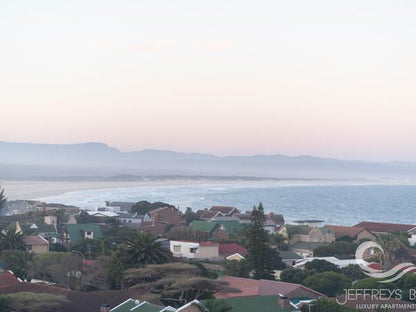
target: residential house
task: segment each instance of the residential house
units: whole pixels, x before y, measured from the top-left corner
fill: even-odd
[[[16,285],[22,282],[19,278],[16,277],[12,271],[8,271],[1,269],[0,270],[0,289],[4,287],[8,287]],[[0,292],[1,294],[1,290]]]
[[[127,202],[115,201],[113,202],[109,201],[105,201],[106,207],[119,207],[119,211],[122,212],[130,212],[132,207],[137,203],[135,202]]]
[[[373,234],[364,228],[355,226],[348,226],[330,225],[326,225],[325,228],[329,229],[329,231],[333,233],[335,237],[336,240],[349,239],[353,241],[357,241],[358,242],[362,240],[370,240],[374,241],[378,238]]]
[[[248,297],[267,296],[274,296],[276,304],[283,308],[293,308],[293,304],[297,304],[300,300],[311,301],[319,298],[324,295],[300,284],[289,283],[277,281],[265,280],[254,280],[252,279],[226,276],[218,279],[221,281],[228,283],[228,288],[239,290],[239,292],[219,292],[215,294],[215,297],[219,299]]]
[[[33,204],[36,203],[32,201],[31,204],[29,201],[21,200],[15,200],[11,201],[7,201],[4,208],[2,210],[4,214],[9,215],[15,215],[24,214],[28,212],[35,211],[37,210],[37,207]]]
[[[195,220],[190,223],[189,227],[195,230],[203,232],[208,233],[210,238],[215,236],[220,227],[218,223],[205,221],[204,221]]]
[[[49,241],[40,235],[28,235],[23,238],[23,241],[27,247],[28,250],[34,253],[44,253],[49,252]]]
[[[308,242],[298,241],[298,242],[290,246],[290,251],[294,252],[298,254],[302,257],[313,257],[314,255],[314,250],[320,247],[327,245],[329,243],[319,242]]]
[[[43,211],[47,211],[45,212],[51,211],[55,211],[64,210],[66,214],[76,214],[80,212],[81,210],[81,208],[75,206],[62,204],[56,203],[46,203],[42,202],[36,205],[38,210]]]
[[[219,257],[219,244],[215,242],[196,242],[182,241],[178,241],[170,240],[170,250],[174,257],[182,257],[190,259],[213,259]]]
[[[117,220],[122,224],[130,223],[139,224],[141,223],[144,217],[143,215],[140,215],[136,213],[132,213],[120,212],[118,215]]]
[[[83,223],[79,224],[66,224],[66,230],[64,234],[64,243],[76,244],[80,239],[98,239],[102,237],[102,232],[100,226],[97,224],[90,224],[86,223],[82,224]]]
[[[313,227],[321,227],[323,226],[325,221],[321,220],[317,220],[311,219],[313,220],[298,220],[291,222],[294,224],[292,225],[297,225]]]
[[[290,225],[286,225],[277,233],[279,233],[287,237],[290,246],[298,242],[311,242],[330,243],[335,241],[335,235],[328,229],[324,227],[320,228],[307,226]]]
[[[363,265],[368,266],[368,262],[364,260],[360,259],[339,259],[335,257],[309,257],[298,261],[292,266],[295,268],[304,269],[306,264],[315,260],[319,260],[328,262],[329,263],[333,264],[339,268],[343,268],[348,266],[351,265]]]
[[[150,218],[150,222],[143,221],[141,224],[141,229],[144,231],[160,235],[164,234],[167,225],[177,225],[185,223],[182,218],[180,211],[174,208],[170,207],[162,207],[153,210],[148,213]]]
[[[209,211],[214,212],[219,212],[224,216],[232,216],[235,214],[241,213],[240,212],[237,208],[230,206],[212,206],[209,210]]]
[[[112,309],[108,308],[108,310],[103,309],[99,312],[161,312],[209,312],[199,300],[194,300],[178,308],[170,307],[172,306],[166,306],[168,307],[152,304],[146,301],[135,300],[130,298]]]
[[[408,237],[409,244],[413,247],[416,243],[416,225],[406,224],[385,223],[377,222],[361,222],[354,226],[360,227],[365,229],[373,234],[378,237],[381,235],[390,233],[399,232],[407,233]]]
[[[25,235],[40,235],[51,243],[55,243],[60,241],[60,236],[55,225],[43,223],[31,223],[15,222],[10,224],[8,228],[16,231],[16,233],[22,233]]]
[[[378,236],[384,234],[396,232],[407,232],[411,230],[416,227],[416,225],[406,224],[383,223],[380,222],[361,222],[355,225],[355,227],[358,227],[363,228],[375,235]]]
[[[226,258],[228,260],[238,260],[245,259],[245,255],[246,257],[248,253],[248,250],[242,246],[236,243],[220,243],[219,246],[219,256],[222,257]]]
[[[282,259],[282,260],[286,265],[290,267],[296,264],[296,262],[303,259],[303,257],[292,251],[279,251],[279,255]]]

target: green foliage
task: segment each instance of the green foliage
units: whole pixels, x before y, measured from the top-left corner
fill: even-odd
[[[380,283],[378,279],[368,277],[357,281],[353,284],[352,288],[357,289],[394,289],[396,286],[392,283]]]
[[[261,202],[258,207],[254,207],[251,216],[251,225],[248,232],[248,250],[250,255],[249,260],[253,269],[253,275],[255,279],[274,279],[273,275],[271,275],[271,262],[269,257],[268,236],[267,232],[264,228],[264,224],[266,219],[264,213],[263,206]]]
[[[276,270],[282,270],[286,268],[286,266],[284,262],[282,260],[278,251],[269,247],[267,247],[267,253],[270,264],[271,269]]]
[[[323,273],[318,273],[310,276],[305,279],[303,283],[304,285],[322,293],[330,297],[334,297],[339,294],[342,294],[344,289],[351,288],[352,283],[350,279],[341,274],[333,272],[321,272]]]
[[[340,273],[340,269],[335,265],[331,263],[324,260],[314,260],[305,264],[305,268],[306,270],[311,272],[312,273],[320,273],[329,271],[333,272]]]
[[[56,252],[51,252],[47,253],[39,254],[34,255],[30,266],[29,277],[37,279],[45,280],[66,285],[72,289],[75,289],[81,285],[81,279],[82,261],[78,255],[72,253]]]
[[[63,252],[67,252],[67,248],[63,245],[59,243],[53,243],[49,245],[49,251]]]
[[[190,223],[195,220],[198,220],[198,218],[197,214],[192,211],[192,208],[188,207],[187,206],[185,213],[184,212],[184,216],[186,223],[186,224],[188,227]]]
[[[12,229],[5,229],[4,231],[0,232],[0,252],[4,250],[26,250],[26,246],[24,243],[23,239],[24,237],[22,233],[16,233],[16,231]]]
[[[7,201],[7,199],[4,193],[4,189],[0,187],[0,213],[2,209],[5,205]]]
[[[92,259],[96,259],[98,256],[105,255],[106,251],[110,248],[110,243],[107,241],[103,239],[86,239],[84,238],[79,240],[78,239],[77,243],[72,245],[71,248],[72,251],[78,251],[82,253],[86,258],[87,259],[91,260]]]
[[[303,270],[295,268],[288,268],[284,270],[283,270],[280,276],[280,280],[284,282],[295,283],[302,284],[303,282],[309,275],[305,270]]]
[[[123,284],[126,287],[130,287],[148,289],[150,288],[153,293],[160,295],[160,301],[167,305],[178,307],[195,299],[207,299],[212,298],[214,292],[226,289],[226,283],[216,280],[203,277],[204,273],[200,266],[196,266],[189,263],[166,263],[168,264],[150,265],[139,268],[126,270],[124,275]]]
[[[137,212],[139,215],[143,215],[151,211],[152,210],[163,207],[170,207],[176,209],[173,205],[161,202],[157,202],[151,203],[147,201],[140,201],[138,202],[132,206],[131,211],[133,213]]]
[[[0,259],[6,270],[10,270],[19,278],[23,279],[27,279],[31,262],[33,257],[33,254],[27,251],[19,250],[6,250],[2,252]]]
[[[314,250],[314,255],[317,257],[322,257],[333,256],[341,258],[345,258],[347,256],[351,256],[355,255],[355,252],[358,246],[355,242],[341,241],[337,241],[327,245],[319,247]]]
[[[2,303],[5,307],[5,310],[1,309],[0,311],[30,312],[53,312],[60,311],[63,304],[68,301],[62,296],[55,295],[49,294],[43,294],[27,292],[20,292],[22,293],[9,294],[0,296],[0,308]]]
[[[269,236],[269,240],[268,242],[271,247],[273,247],[277,248],[277,250],[281,251],[285,251],[289,249],[289,247],[286,238],[281,234],[270,234]]]
[[[208,299],[210,300],[205,301],[204,305],[208,310],[210,312],[227,312],[232,310],[233,309],[232,306],[225,301],[220,299]]]
[[[166,249],[160,242],[156,242],[157,238],[156,236],[148,233],[137,232],[130,237],[128,237],[125,243],[126,247],[127,261],[128,261],[127,265],[136,266],[140,266],[150,264],[159,264],[166,263],[170,259],[171,255],[170,250]]]
[[[315,303],[310,306],[305,305],[307,306],[302,307],[301,311],[304,312],[350,312],[359,311],[357,310],[344,305],[340,305],[333,300],[332,300],[328,298],[319,298]]]
[[[238,277],[248,278],[250,275],[251,267],[248,261],[243,259],[239,261],[235,260],[229,261],[224,262],[223,267],[224,265],[224,274],[226,275]]]
[[[366,276],[358,265],[351,264],[346,267],[342,268],[340,272],[342,274],[353,281],[356,281],[361,279],[366,278]]]

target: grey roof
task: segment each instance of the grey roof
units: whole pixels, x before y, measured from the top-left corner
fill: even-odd
[[[316,242],[298,242],[293,245],[290,246],[291,249],[307,250],[312,251],[317,248],[326,245],[328,245],[328,243]]]
[[[301,256],[291,251],[281,251],[280,250],[279,255],[283,260],[291,260],[304,259]]]

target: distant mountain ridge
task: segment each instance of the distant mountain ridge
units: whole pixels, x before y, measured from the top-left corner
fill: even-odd
[[[305,155],[293,157],[281,155],[226,156],[222,157],[209,154],[195,153],[185,153],[150,149],[132,152],[122,152],[103,143],[92,142],[76,144],[41,144],[4,142],[0,142],[0,179],[51,178],[55,177],[122,176],[164,176],[171,175],[188,176],[247,177],[256,177],[308,179],[411,179],[416,178],[416,163],[406,162],[384,162],[350,161],[316,157]]]

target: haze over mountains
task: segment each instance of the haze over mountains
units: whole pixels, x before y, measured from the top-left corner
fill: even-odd
[[[179,153],[170,151],[152,150],[146,150],[134,152],[122,152],[103,143],[90,143],[59,145],[55,144],[36,144],[0,142],[0,179],[59,180],[111,179],[120,180],[130,180],[147,178],[160,179],[169,177],[182,178],[190,176],[194,179],[200,179],[204,177],[219,178],[237,178],[254,179],[247,177],[286,179],[412,179],[416,178],[416,164],[408,162],[386,162],[348,161],[308,156],[291,157],[280,155],[231,156],[223,157],[208,154],[190,153]]]

